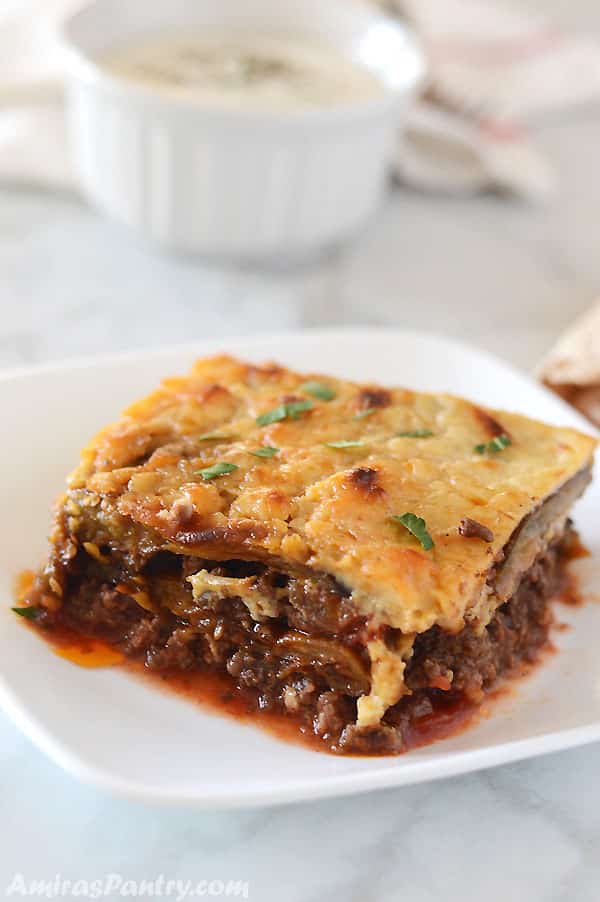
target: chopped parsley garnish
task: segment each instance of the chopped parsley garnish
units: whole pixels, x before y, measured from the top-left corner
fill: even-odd
[[[231,473],[237,470],[238,466],[234,464],[223,462],[219,462],[207,468],[197,471],[204,481],[208,481]]]
[[[275,447],[269,446],[264,446],[250,452],[254,456],[261,458],[271,458],[275,456],[279,453],[280,449]]]
[[[221,434],[217,432],[211,432],[200,435],[198,438],[198,441],[225,441],[232,440],[235,436]]]
[[[408,512],[400,516],[396,515],[392,517],[392,520],[400,524],[408,530],[418,540],[425,551],[431,550],[434,546],[433,540],[427,529],[425,520],[410,512]]]
[[[13,607],[12,610],[14,612],[18,615],[28,620],[36,620],[41,612],[39,608],[35,606],[30,606],[26,607]]]
[[[365,443],[359,440],[341,440],[337,441],[324,443],[325,447],[336,449],[346,449],[364,447]]]
[[[377,408],[368,408],[358,413],[353,416],[353,420],[361,420],[372,415],[372,414],[376,413]]]
[[[508,435],[504,434],[497,436],[489,442],[476,445],[474,448],[474,452],[478,454],[484,454],[487,452],[494,454],[500,452],[512,444],[512,441]]]
[[[264,426],[287,419],[298,419],[299,415],[304,412],[312,409],[314,406],[313,401],[306,400],[283,403],[277,407],[257,417],[256,422],[258,426]]]
[[[419,429],[417,430],[409,431],[405,431],[397,433],[397,437],[416,438],[426,438],[431,437],[435,434],[431,430],[425,429]]]
[[[306,382],[299,386],[299,390],[309,394],[318,399],[324,401],[330,401],[336,398],[336,392],[327,385],[312,380]]]

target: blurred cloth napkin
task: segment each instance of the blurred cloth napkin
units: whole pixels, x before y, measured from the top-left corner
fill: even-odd
[[[512,7],[490,0],[381,0],[379,5],[408,19],[420,36],[428,57],[430,77],[426,96],[415,110],[396,156],[396,171],[400,179],[427,190],[472,191],[490,188],[542,200],[555,188],[555,171],[528,135],[527,126],[544,115],[556,114],[569,107],[600,98],[600,43],[584,36],[567,35],[543,17],[523,11],[521,3]]]
[[[399,140],[394,162],[396,177],[422,191],[467,192],[494,189],[534,199],[550,196],[556,183],[554,169],[528,136],[527,127],[532,120],[580,103],[600,99],[600,44],[586,37],[566,35],[543,18],[487,0],[371,0],[383,8],[408,20],[419,34],[428,56],[430,74],[427,89],[411,114],[405,135]],[[75,187],[68,159],[61,85],[64,64],[57,29],[60,19],[82,3],[75,0],[2,0],[0,7],[0,180],[71,189]]]
[[[600,428],[600,300],[590,310],[574,323],[571,327],[559,340],[538,369],[538,377],[570,403],[576,407],[596,425]]]
[[[63,54],[58,32],[60,20],[79,5],[75,0],[0,0],[0,181],[39,185],[51,188],[74,188],[68,153],[62,92]]]

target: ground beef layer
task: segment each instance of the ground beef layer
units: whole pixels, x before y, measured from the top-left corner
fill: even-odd
[[[226,672],[233,687],[259,709],[276,711],[296,719],[300,730],[316,734],[331,751],[361,754],[398,754],[414,743],[415,731],[437,713],[462,704],[476,707],[500,678],[533,661],[547,639],[552,617],[549,603],[560,585],[574,535],[569,532],[535,561],[511,600],[498,609],[485,630],[468,626],[455,636],[435,627],[418,637],[404,676],[411,693],[388,710],[379,728],[360,732],[355,726],[357,697],[370,690],[369,662],[365,649],[365,624],[340,586],[329,577],[288,576],[242,561],[212,562],[161,553],[144,571],[144,593],[135,593],[115,576],[108,580],[105,568],[87,558],[74,563],[64,602],[57,612],[44,611],[38,625],[50,629],[62,627],[107,641],[133,658],[142,659],[149,670],[165,674],[207,670]],[[252,574],[281,597],[277,617],[257,624],[240,598],[217,598],[212,592],[194,600],[186,576],[204,567],[218,575],[243,577]]]

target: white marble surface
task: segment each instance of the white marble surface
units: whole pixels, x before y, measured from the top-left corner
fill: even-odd
[[[531,367],[564,326],[600,293],[600,254],[598,250],[600,114],[597,109],[578,112],[561,123],[545,127],[540,138],[562,173],[562,192],[548,208],[536,209],[494,198],[441,199],[394,191],[378,219],[354,245],[296,272],[263,273],[221,269],[153,255],[72,199],[2,189],[0,196],[0,366],[10,366],[216,335],[262,332],[333,323],[399,325],[431,329],[478,343],[523,367]],[[154,809],[111,799],[77,784],[40,755],[0,714],[0,894],[17,871],[33,878],[97,878],[113,871],[129,878],[237,879],[249,882],[249,897],[257,902],[386,902],[390,900],[503,900],[596,902],[600,897],[600,821],[599,748],[595,746],[440,783],[350,799],[241,813],[205,813]],[[600,9],[595,0],[537,2],[568,21],[600,31]]]

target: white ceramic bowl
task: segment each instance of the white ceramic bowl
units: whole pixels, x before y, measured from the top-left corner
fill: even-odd
[[[338,241],[356,230],[375,209],[382,191],[396,131],[401,126],[407,106],[424,74],[423,56],[404,26],[357,0],[97,0],[70,18],[64,29],[70,57],[68,98],[74,160],[85,194],[101,210],[153,240],[177,250],[234,258],[285,258],[305,254]],[[383,90],[374,100],[324,109],[281,113],[207,108],[200,103],[163,94],[114,76],[95,62],[103,51],[162,30],[205,26],[245,28],[320,38],[373,71],[381,79]]]

